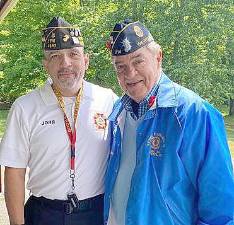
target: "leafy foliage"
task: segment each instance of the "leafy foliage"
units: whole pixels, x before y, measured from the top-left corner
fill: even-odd
[[[60,15],[70,22],[79,25],[85,38],[86,48],[90,55],[91,59],[90,67],[86,77],[89,81],[114,89],[117,93],[121,94],[111,63],[110,55],[105,48],[105,43],[115,23],[127,18],[141,21],[148,27],[158,43],[162,46],[164,57],[163,67],[165,72],[171,76],[174,80],[195,91],[213,103],[217,106],[228,102],[229,98],[234,98],[234,85],[233,62],[234,43],[233,16],[234,8],[230,0],[217,1],[201,0],[194,1],[176,0],[127,0],[84,0],[49,0],[35,0],[33,4],[30,0],[19,1],[15,8],[0,25],[0,50],[0,101],[12,101],[17,97],[29,91],[35,87],[43,83],[47,76],[44,71],[41,64],[41,31],[53,16]]]

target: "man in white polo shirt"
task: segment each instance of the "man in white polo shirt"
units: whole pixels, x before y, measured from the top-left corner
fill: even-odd
[[[54,17],[43,31],[43,43],[44,55],[43,64],[51,79],[43,86],[34,90],[26,95],[19,98],[13,104],[8,117],[7,128],[0,147],[0,164],[5,166],[5,198],[11,225],[17,225],[21,224],[32,225],[103,225],[103,183],[107,160],[108,145],[107,118],[112,109],[116,95],[109,89],[105,89],[85,81],[83,78],[89,63],[88,55],[84,53],[84,44],[79,28],[71,25],[59,17]],[[32,194],[24,207],[25,183],[25,171],[29,166],[29,178],[27,187]]]

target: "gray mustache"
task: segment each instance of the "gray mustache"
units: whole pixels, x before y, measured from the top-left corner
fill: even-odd
[[[63,68],[58,71],[59,74],[68,73],[75,73],[73,70],[65,68]]]

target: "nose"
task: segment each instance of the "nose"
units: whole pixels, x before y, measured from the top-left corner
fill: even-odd
[[[71,61],[70,57],[65,54],[64,55],[63,54],[61,58],[60,65],[63,67],[67,67],[71,66]]]
[[[126,71],[125,76],[125,77],[130,79],[134,77],[137,73],[137,72],[134,66],[130,65],[129,65]]]

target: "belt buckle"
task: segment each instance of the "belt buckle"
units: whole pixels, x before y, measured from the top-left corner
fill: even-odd
[[[65,212],[67,214],[71,214],[73,212],[73,208],[71,203],[69,202],[68,202],[64,204]]]

